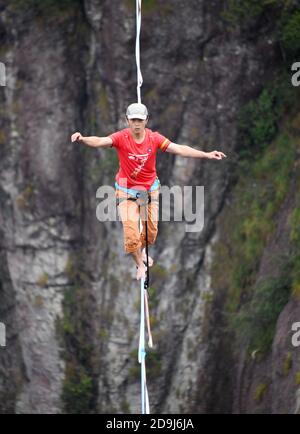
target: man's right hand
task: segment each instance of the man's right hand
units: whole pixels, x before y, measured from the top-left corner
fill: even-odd
[[[78,141],[82,141],[83,137],[80,132],[78,132],[74,133],[71,137],[71,141],[73,142]]]

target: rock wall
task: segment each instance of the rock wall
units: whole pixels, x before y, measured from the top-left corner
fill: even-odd
[[[112,185],[117,166],[114,151],[93,149],[70,143],[70,134],[78,129],[84,135],[106,135],[124,126],[124,112],[127,105],[136,100],[135,41],[135,9],[133,1],[94,0],[53,2],[41,9],[22,2],[0,0],[0,59],[7,66],[7,86],[0,88],[0,202],[0,247],[1,251],[0,280],[0,320],[6,324],[8,332],[7,348],[0,350],[0,412],[24,413],[93,412],[139,412],[140,396],[137,357],[139,314],[138,310],[139,286],[134,279],[134,268],[129,258],[123,255],[120,222],[99,222],[96,218],[96,189],[103,184]],[[237,137],[237,118],[242,105],[257,94],[266,80],[271,76],[278,57],[278,47],[274,46],[269,26],[263,23],[254,35],[230,29],[223,16],[225,2],[220,0],[160,1],[144,1],[141,43],[141,62],[144,79],[142,94],[150,112],[149,127],[162,133],[173,141],[207,151],[218,149],[229,155],[225,161],[191,160],[162,154],[158,155],[158,173],[163,186],[202,185],[205,192],[205,224],[202,232],[186,232],[184,222],[161,222],[158,242],[152,251],[157,265],[152,272],[151,307],[155,347],[147,356],[149,390],[152,412],[169,413],[250,411],[252,407],[238,402],[237,370],[224,378],[226,363],[235,357],[231,354],[214,369],[208,364],[221,350],[207,318],[206,303],[216,290],[211,283],[214,244],[219,239],[222,228],[218,221],[226,203],[240,144]],[[269,411],[279,409],[276,403]]]

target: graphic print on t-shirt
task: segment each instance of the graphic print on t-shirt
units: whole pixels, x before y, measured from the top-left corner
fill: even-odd
[[[147,161],[148,157],[148,154],[136,154],[128,153],[128,158],[131,160],[133,160],[137,162],[140,162],[144,160]]]
[[[147,154],[138,154],[128,153],[128,159],[132,160],[138,163],[139,164],[131,174],[132,179],[136,179],[138,175],[143,168],[147,161],[150,153],[151,153],[152,149],[150,147],[149,149]]]

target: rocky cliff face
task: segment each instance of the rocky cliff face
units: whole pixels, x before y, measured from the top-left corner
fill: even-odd
[[[139,286],[134,279],[134,266],[123,253],[120,222],[101,222],[96,219],[96,190],[100,185],[112,184],[117,165],[114,150],[92,149],[70,143],[70,134],[78,129],[85,135],[106,135],[124,126],[124,110],[128,104],[136,99],[135,45],[135,10],[133,1],[99,0],[48,2],[38,8],[34,2],[0,0],[0,60],[6,64],[8,86],[0,88],[0,199],[1,203],[0,218],[0,320],[7,326],[7,348],[0,348],[0,412],[37,413],[80,412],[139,412],[140,398],[137,356],[139,314],[138,310]],[[280,316],[271,358],[258,366],[243,366],[243,349],[237,354],[228,347],[222,347],[219,333],[223,319],[218,314],[222,304],[208,315],[207,305],[219,288],[213,285],[211,276],[216,244],[223,236],[222,214],[229,205],[228,199],[240,145],[237,134],[237,116],[242,106],[251,98],[257,96],[267,79],[272,76],[280,54],[272,38],[271,24],[264,20],[253,34],[230,30],[222,15],[225,5],[222,0],[161,1],[153,2],[144,0],[143,5],[142,38],[143,101],[150,109],[150,128],[157,130],[175,142],[190,145],[206,151],[218,149],[229,155],[226,161],[187,160],[167,155],[158,155],[158,172],[163,185],[202,185],[205,189],[205,224],[202,232],[185,232],[185,222],[161,223],[159,238],[153,252],[157,264],[153,270],[150,296],[155,347],[147,356],[149,390],[152,412],[249,412],[253,410],[249,391],[256,375],[265,372],[273,386],[269,400],[263,411],[279,411],[281,403],[278,391],[282,384],[276,376],[288,316],[295,318],[300,306],[291,300]],[[290,400],[284,411],[293,412],[295,404],[292,386],[285,384]],[[262,266],[273,247],[270,241]],[[279,225],[278,236],[283,235]]]

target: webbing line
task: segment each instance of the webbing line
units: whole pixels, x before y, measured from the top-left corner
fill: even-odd
[[[137,76],[137,99],[138,103],[141,103],[141,88],[143,83],[143,79],[140,66],[140,42],[141,20],[141,6],[142,0],[136,0],[136,43],[135,52],[136,56]]]
[[[141,408],[142,414],[149,414],[150,412],[149,398],[147,389],[146,376],[146,370],[145,359],[146,355],[145,344],[145,311],[148,331],[148,335],[149,341],[148,340],[149,347],[153,347],[151,332],[150,327],[149,312],[147,296],[147,291],[145,288],[145,279],[141,279],[140,296],[141,302],[140,325],[139,349],[138,352],[138,360],[141,365]],[[147,203],[145,209],[146,216],[145,217],[147,220]],[[140,218],[140,231],[142,231],[142,224]],[[146,243],[149,241],[146,237]],[[146,226],[148,221],[145,221]]]
[[[141,299],[140,328],[139,346],[138,355],[138,360],[141,365],[141,408],[142,414],[149,414],[150,412],[149,400],[146,381],[146,372],[145,359],[146,355],[145,346],[145,306],[146,308],[146,316],[149,339],[149,346],[152,347],[152,338],[150,329],[149,312],[148,307],[147,292],[145,288],[145,279],[141,279],[140,297]],[[137,102],[141,104],[141,88],[143,83],[143,79],[140,66],[140,42],[141,20],[141,8],[142,0],[136,0],[136,45],[135,49],[137,72]],[[149,277],[148,272],[148,245],[147,248],[147,277]],[[140,219],[140,231],[142,231],[142,225]],[[146,211],[147,209],[147,203],[146,205]],[[146,226],[147,222],[145,222]]]

